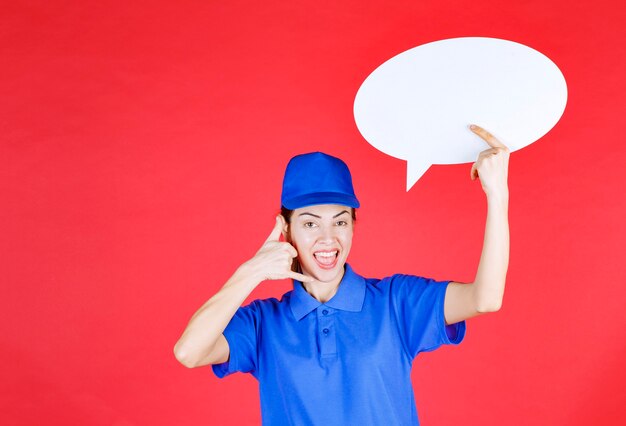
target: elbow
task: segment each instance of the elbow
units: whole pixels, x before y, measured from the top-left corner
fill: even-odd
[[[500,310],[502,306],[504,294],[504,280],[496,285],[492,282],[487,288],[482,285],[475,285],[474,300],[476,310],[479,314],[496,312]]]
[[[174,348],[174,355],[178,362],[184,366],[191,369],[199,366],[197,360],[193,358],[185,348],[179,343],[177,343]]]

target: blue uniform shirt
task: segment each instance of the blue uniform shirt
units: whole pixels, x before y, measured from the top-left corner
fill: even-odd
[[[276,298],[255,301],[237,311],[223,333],[230,346],[230,359],[226,363],[213,365],[213,371],[220,378],[238,371],[252,374],[259,382],[262,419],[264,425],[419,425],[410,376],[412,361],[419,352],[433,350],[444,344],[458,344],[464,339],[466,322],[445,326],[444,299],[448,282],[437,282],[431,279],[407,275],[395,275],[382,279],[366,279],[357,274],[346,264],[344,276],[334,297],[326,303],[321,303],[307,293],[300,282],[294,281],[294,290],[284,294],[279,302]]]

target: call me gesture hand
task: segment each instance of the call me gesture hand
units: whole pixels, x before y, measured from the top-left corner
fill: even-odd
[[[475,180],[478,176],[484,191],[488,197],[493,196],[508,196],[508,189],[507,184],[509,156],[510,152],[508,148],[491,134],[479,126],[471,125],[470,129],[484,140],[491,147],[481,152],[472,167],[470,173],[471,180]]]
[[[263,281],[291,278],[304,282],[313,282],[313,278],[291,271],[292,260],[298,255],[296,249],[289,243],[280,241],[281,232],[285,227],[284,217],[278,214],[274,228],[260,249],[252,258],[241,265],[219,291],[204,304],[192,317],[183,334],[176,344],[174,350],[176,358],[184,365],[190,368],[211,364],[218,364],[226,362],[229,358],[230,352],[229,344],[223,334],[224,330],[239,308],[254,289]]]
[[[265,242],[253,258],[246,262],[246,265],[254,276],[258,277],[259,281],[268,280],[277,280],[291,278],[303,282],[312,282],[314,279],[291,270],[292,261],[298,255],[296,250],[289,242],[280,241],[280,236],[285,225],[284,218],[280,215],[278,215],[273,229]]]

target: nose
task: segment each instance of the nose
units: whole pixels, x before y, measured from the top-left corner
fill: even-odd
[[[333,226],[325,226],[320,228],[319,242],[324,243],[331,244],[334,242],[335,238],[335,230]]]

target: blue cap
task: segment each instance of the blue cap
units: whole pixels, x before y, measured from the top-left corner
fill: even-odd
[[[290,210],[313,205],[326,204],[337,204],[357,208],[361,206],[354,192],[351,175],[347,165],[341,159],[319,152],[296,155],[289,161],[284,176],[281,203],[284,207]]]

